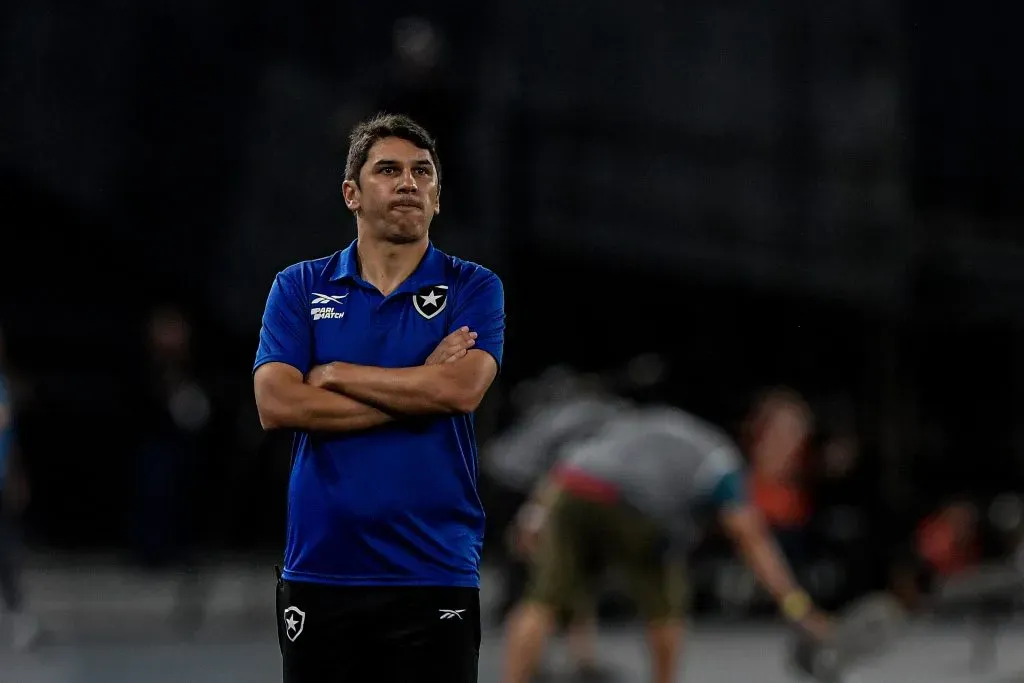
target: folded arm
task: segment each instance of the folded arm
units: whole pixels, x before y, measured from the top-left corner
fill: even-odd
[[[345,432],[365,430],[392,422],[395,418],[386,412],[353,398],[307,384],[301,372],[290,365],[278,362],[270,362],[259,367],[254,374],[254,391],[261,425],[267,430],[287,428],[306,431],[324,431]]]
[[[401,368],[382,368],[337,362],[316,368],[309,378],[311,384],[381,408],[385,411],[409,415],[470,413],[476,410],[497,374],[497,361],[486,351],[471,349],[462,358],[450,363]]]

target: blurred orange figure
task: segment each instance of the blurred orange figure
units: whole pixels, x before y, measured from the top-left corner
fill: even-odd
[[[813,418],[810,408],[798,393],[785,388],[769,390],[756,404],[746,430],[747,449],[751,462],[750,490],[753,501],[774,529],[795,529],[804,527],[810,520],[812,509],[809,493],[806,488],[808,446],[813,427]]]

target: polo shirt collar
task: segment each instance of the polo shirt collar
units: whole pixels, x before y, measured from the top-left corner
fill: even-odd
[[[428,242],[428,247],[422,259],[417,267],[407,280],[400,285],[396,291],[417,291],[423,287],[444,283],[446,279],[445,258],[443,253],[435,248],[432,242]],[[357,282],[364,283],[359,274],[357,247],[357,240],[353,240],[348,247],[337,254],[332,269],[331,281],[351,280]]]
[[[332,270],[330,281],[338,281],[346,279],[359,280],[359,273],[357,255],[357,241],[353,240],[347,248],[337,253],[333,259]]]

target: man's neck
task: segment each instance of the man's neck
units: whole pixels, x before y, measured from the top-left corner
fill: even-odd
[[[357,241],[357,252],[361,278],[375,287],[386,296],[399,287],[417,268],[427,250],[429,243],[427,237],[420,241],[404,244],[395,244],[383,241],[377,241],[360,235]]]

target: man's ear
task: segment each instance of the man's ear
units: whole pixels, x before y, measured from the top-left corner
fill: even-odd
[[[342,187],[342,194],[347,208],[353,213],[357,213],[361,206],[361,194],[360,189],[356,181],[352,180],[344,180]]]

